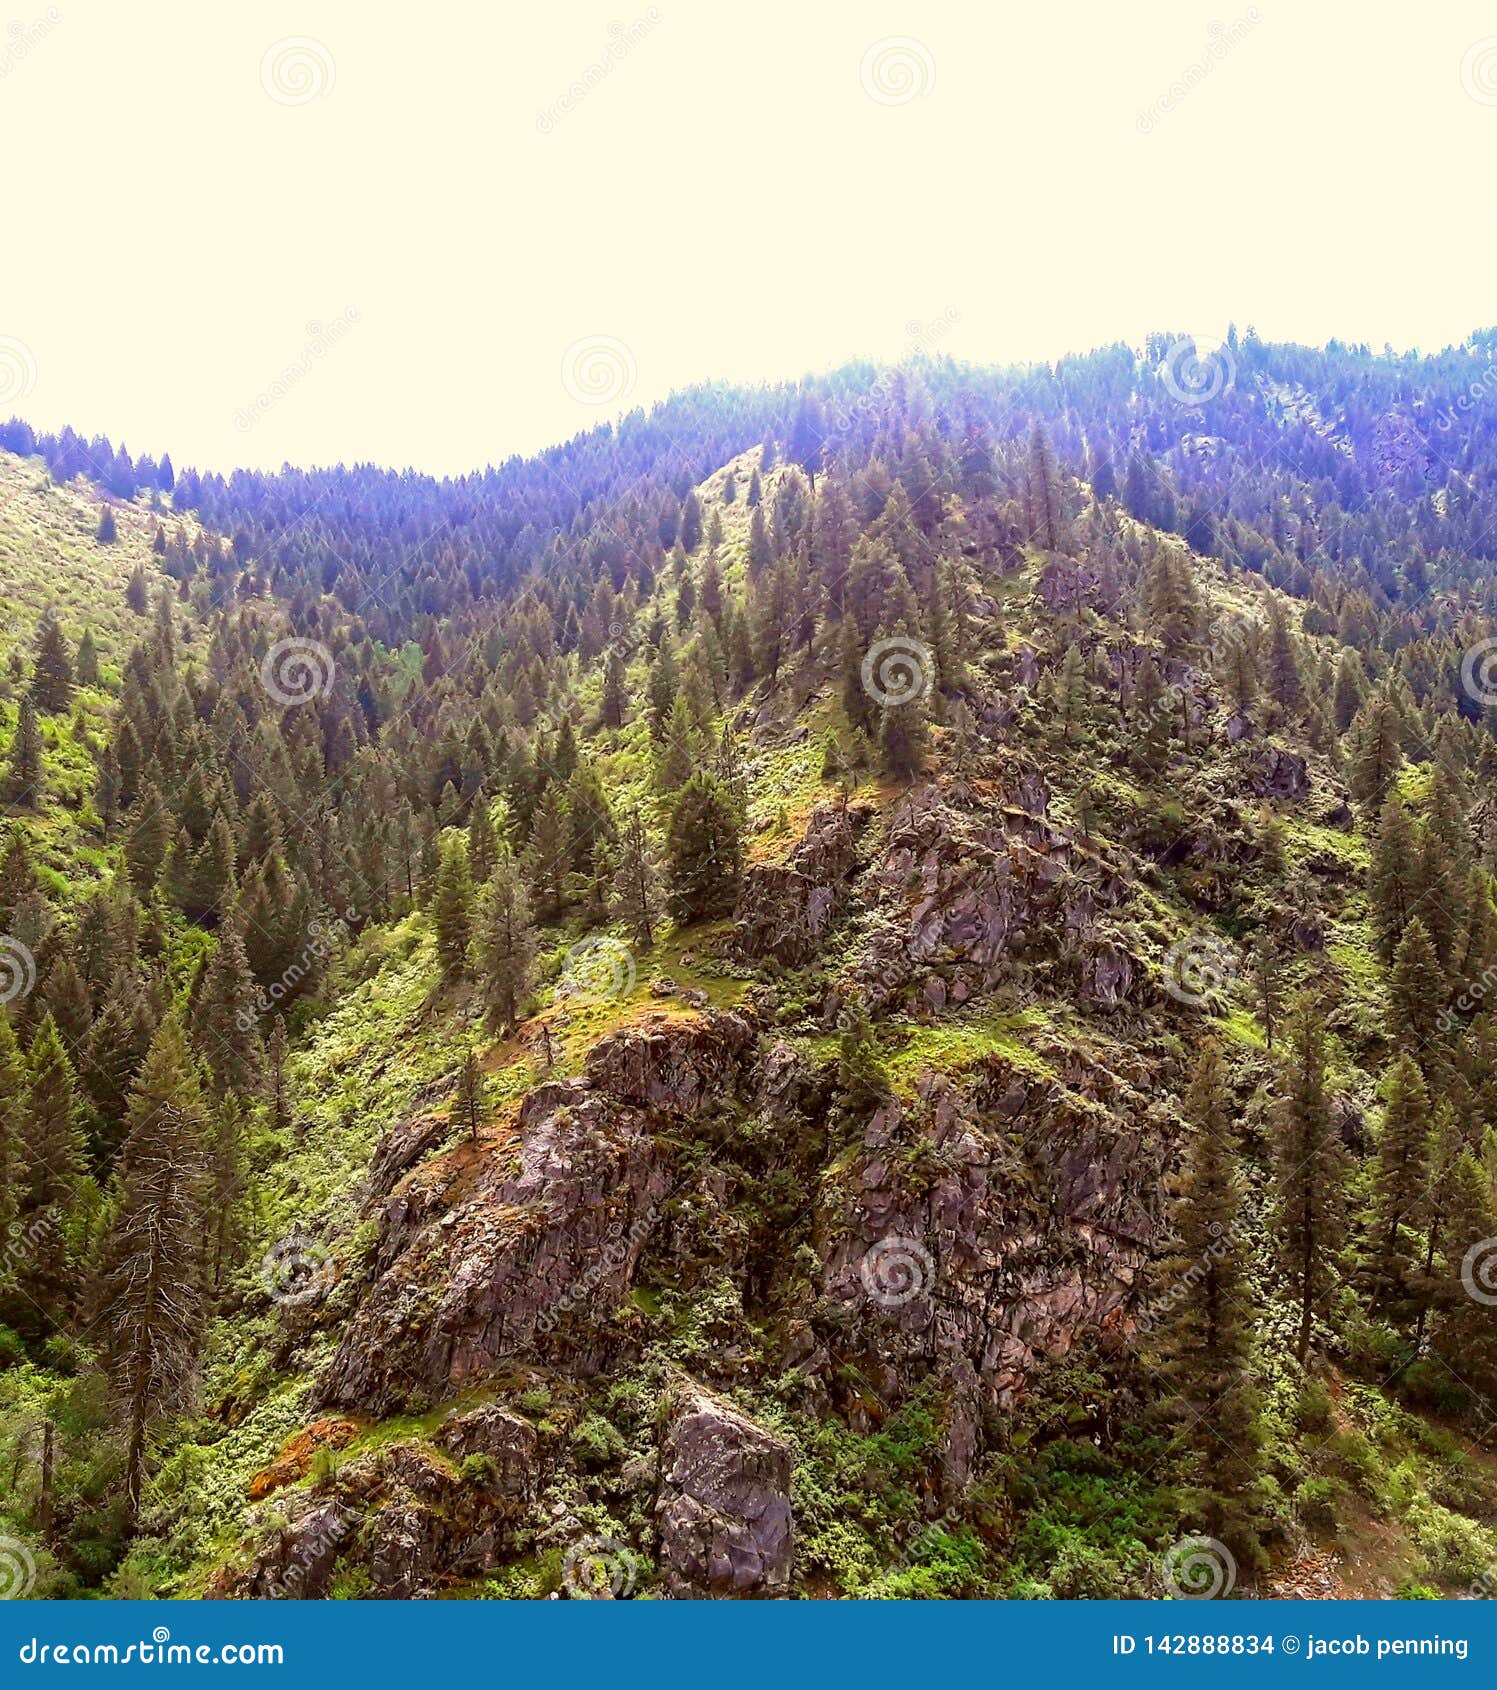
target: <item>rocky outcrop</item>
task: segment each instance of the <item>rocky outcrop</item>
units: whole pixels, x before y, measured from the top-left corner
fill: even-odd
[[[448,1450],[487,1458],[461,1463],[415,1439],[399,1440],[356,1457],[320,1485],[276,1498],[251,1518],[248,1552],[240,1562],[221,1568],[206,1594],[212,1598],[317,1600],[329,1596],[340,1569],[358,1576],[371,1598],[410,1599],[433,1594],[440,1580],[476,1576],[496,1566],[512,1545],[512,1531],[537,1479],[534,1430],[500,1409],[486,1409],[445,1423],[437,1439]]]
[[[736,945],[741,955],[754,959],[772,957],[790,967],[801,966],[817,954],[833,922],[844,906],[856,864],[856,845],[873,811],[867,805],[824,807],[813,813],[804,836],[784,864],[753,864],[746,873],[735,916]]]
[[[866,899],[877,902],[877,915],[851,969],[850,983],[876,1012],[906,1000],[918,989],[931,1009],[958,1007],[981,998],[1007,976],[1014,959],[1063,965],[1066,983],[1078,984],[1101,1001],[1113,1003],[1132,993],[1139,971],[1105,932],[1104,913],[1128,897],[1127,883],[1070,830],[1045,817],[1048,796],[1039,782],[1019,783],[1015,803],[1000,803],[961,787],[916,789],[903,801],[890,821],[883,859],[860,883]]]
[[[1039,1357],[1065,1354],[1080,1329],[1118,1322],[1157,1225],[1166,1152],[1140,1104],[1108,1076],[1094,1076],[1103,1093],[1094,1101],[996,1060],[967,1088],[931,1074],[914,1102],[889,1101],[868,1122],[859,1154],[823,1187],[820,1225],[823,1294],[840,1312],[834,1341],[863,1351],[883,1394],[896,1401],[926,1372],[953,1385],[957,1466],[968,1460],[977,1405],[1001,1406],[1011,1401]]]
[[[660,1448],[660,1484],[657,1508],[660,1564],[672,1595],[745,1597],[777,1594],[788,1585],[792,1563],[791,1456],[787,1446],[737,1410],[689,1381],[679,1389]]]
[[[628,1298],[638,1257],[671,1180],[668,1158],[655,1139],[662,1118],[692,1114],[742,1084],[756,1038],[743,1016],[659,1017],[612,1035],[594,1050],[583,1078],[545,1084],[528,1094],[520,1111],[518,1144],[509,1155],[466,1142],[409,1174],[378,1206],[383,1226],[375,1257],[377,1276],[350,1323],[324,1382],[324,1400],[374,1413],[446,1399],[486,1376],[506,1357],[550,1359],[585,1377],[607,1363],[628,1340],[627,1325],[614,1319]]]

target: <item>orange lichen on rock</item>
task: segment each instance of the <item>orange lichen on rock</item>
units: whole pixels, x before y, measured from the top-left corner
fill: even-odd
[[[252,1476],[247,1487],[251,1501],[258,1501],[275,1491],[306,1476],[316,1453],[323,1449],[342,1449],[353,1441],[361,1429],[357,1422],[341,1418],[326,1418],[314,1422],[286,1440],[272,1463]]]

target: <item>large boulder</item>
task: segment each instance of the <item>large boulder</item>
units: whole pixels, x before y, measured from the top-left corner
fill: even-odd
[[[661,1446],[657,1512],[661,1566],[669,1590],[676,1596],[754,1597],[775,1595],[788,1585],[792,1560],[791,1455],[787,1446],[736,1409],[692,1382],[679,1391]]]

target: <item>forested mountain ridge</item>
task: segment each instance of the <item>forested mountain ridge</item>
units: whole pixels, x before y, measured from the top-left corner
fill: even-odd
[[[1330,1590],[1470,1585],[1497,1559],[1491,1424],[1493,1199],[1497,640],[1487,341],[1427,360],[1263,345],[1250,335],[1210,352],[1171,339],[1028,371],[858,367],[787,388],[695,390],[539,457],[452,482],[362,468],[217,478],[8,424],[0,523],[20,496],[97,511],[97,573],[40,625],[6,682],[7,836],[0,913],[16,965],[0,1042],[4,1222],[0,1399],[13,1560],[38,1595],[1129,1594],[1313,1580]],[[77,648],[105,620],[134,626],[101,667]],[[85,791],[37,744],[63,738],[90,761]]]

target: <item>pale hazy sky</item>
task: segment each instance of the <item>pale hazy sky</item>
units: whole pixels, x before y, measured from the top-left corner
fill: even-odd
[[[751,7],[691,0],[397,6],[376,1],[0,0],[0,120],[6,235],[0,278],[0,413],[80,428],[207,467],[365,459],[451,472],[535,449],[702,378],[770,379],[919,346],[977,360],[1044,358],[1157,328],[1215,336],[1232,320],[1270,336],[1438,347],[1496,319],[1488,187],[1497,150],[1497,12],[1475,4],[1381,7],[1285,0],[1024,5],[763,0]]]

